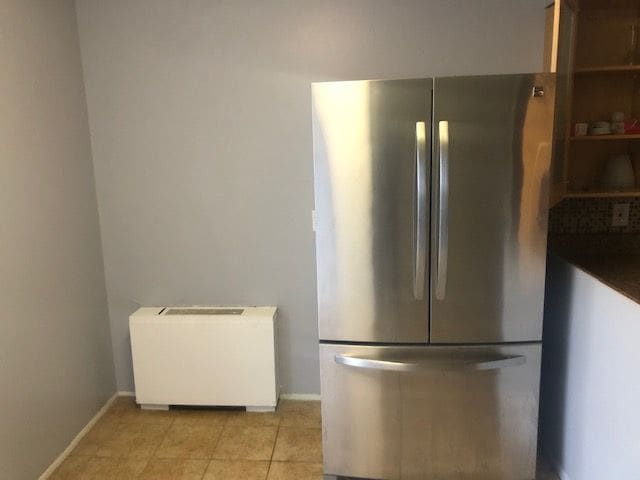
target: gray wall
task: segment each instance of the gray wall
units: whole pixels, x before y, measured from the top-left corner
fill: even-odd
[[[93,172],[74,6],[73,0],[0,0],[0,399],[0,479],[33,480],[53,461],[115,391],[115,384]]]
[[[280,308],[281,378],[285,392],[319,392],[314,245],[310,212],[313,208],[310,109],[310,82],[321,80],[538,71],[541,67],[545,0],[274,0],[268,1],[78,0],[78,15],[101,218],[117,380],[120,390],[133,390],[127,317],[139,305],[210,303],[277,304]]]
[[[544,449],[555,464],[563,480],[638,480],[640,471],[640,385],[637,379],[637,368],[640,363],[638,340],[640,336],[640,306],[581,270],[556,257],[552,257],[548,267],[543,350],[543,375],[541,413],[541,437]]]

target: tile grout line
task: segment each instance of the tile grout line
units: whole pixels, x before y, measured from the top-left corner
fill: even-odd
[[[265,480],[268,480],[269,475],[273,461],[273,457],[274,455],[277,442],[280,430],[280,426],[281,420],[279,420],[275,438],[274,443],[269,461],[269,463]]]
[[[134,457],[127,455],[117,455],[113,456],[109,455],[108,456],[98,455],[98,450],[90,456],[90,460],[101,460],[115,462],[119,465],[131,459],[137,459],[145,462],[144,467],[140,473],[135,478],[139,478],[146,469],[153,456],[153,452],[149,458],[139,457]],[[126,415],[116,414],[114,419],[110,420],[107,420],[107,415],[113,406],[113,404],[105,413],[101,419],[113,422],[117,426],[118,430],[125,427],[129,427],[137,425],[126,419]],[[140,428],[153,423],[141,422],[136,428]],[[115,436],[118,432],[114,432],[108,437]],[[105,441],[100,441],[101,446]],[[118,393],[118,398],[122,397]]]
[[[282,423],[282,419],[278,416],[278,423],[276,432],[276,436],[274,442],[272,450],[266,475],[265,480],[268,480],[273,460],[273,458],[279,435],[281,423]],[[279,406],[276,406],[276,410],[277,408]]]
[[[225,416],[223,425],[219,432],[214,446],[210,457],[206,467],[202,475],[201,480],[204,480],[208,470],[212,463],[217,459],[214,458],[215,452],[221,440],[223,434],[228,424],[228,418],[229,417]]]
[[[171,415],[168,422],[158,422],[163,418],[145,416],[140,418],[135,414],[140,413],[138,409],[130,412],[128,408],[114,413],[114,415],[105,415],[105,420],[117,427],[136,425],[142,428],[147,425],[163,425],[160,437],[147,458],[141,458],[144,462],[142,471],[134,477],[139,478],[144,476],[146,471],[155,459],[161,459],[158,454],[162,446],[168,439],[172,428],[177,425],[178,419],[177,415]],[[230,416],[222,416],[219,430],[210,454],[202,459],[206,461],[203,472],[199,479],[204,480],[211,465],[215,459],[215,452],[220,445],[226,429],[234,426]],[[263,480],[268,480],[274,460],[276,450],[282,428],[289,428],[284,426],[285,422],[281,414],[277,414],[275,426],[276,430],[271,452],[268,460],[268,467]],[[308,460],[303,461],[287,460],[282,460],[286,463],[299,464],[307,464],[318,463]],[[95,454],[87,455],[89,459],[96,459],[109,458],[115,461],[116,457],[103,457]],[[263,422],[253,425],[254,422],[250,422],[244,427],[259,426],[265,427],[269,425]],[[133,457],[125,454],[121,457],[117,456],[118,461]],[[305,425],[301,428],[318,429],[309,425]],[[176,458],[190,459],[189,456]]]
[[[93,460],[97,460],[114,461],[119,464],[128,459],[133,458],[139,458],[137,457],[130,457],[126,455],[122,456],[121,455],[113,456],[104,456],[98,455],[97,451],[90,455],[86,455],[90,458],[87,463]],[[105,413],[100,420],[106,420],[112,422],[119,428],[131,424],[126,421],[125,422],[119,414],[112,420],[107,420],[107,415],[110,410],[114,406],[111,406]],[[143,470],[140,474],[136,475],[138,478],[146,468],[149,462],[151,457],[147,458],[141,457],[140,460],[145,462]],[[101,444],[105,442],[104,441],[99,443]],[[111,435],[115,435],[115,431],[114,433]],[[96,423],[94,427],[98,424]],[[70,453],[73,454],[73,451]]]
[[[274,456],[277,443],[280,432],[281,426],[282,428],[283,417],[279,415],[278,422],[278,426],[275,440],[274,445],[269,463],[269,467],[267,473],[267,480],[270,472],[273,461],[273,456]],[[280,398],[278,402],[277,408],[281,406],[281,401],[285,399]]]
[[[162,438],[158,443],[151,455],[147,460],[147,463],[142,471],[138,476],[138,478],[142,476],[144,472],[147,468],[152,459],[156,458],[155,456],[158,450],[166,438],[167,438],[169,431],[175,422],[175,417],[170,417],[171,419],[164,433]]]

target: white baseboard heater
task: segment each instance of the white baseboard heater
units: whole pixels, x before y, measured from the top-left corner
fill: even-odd
[[[143,408],[166,408],[170,405],[219,406],[244,406],[253,411],[273,411],[277,404],[279,392],[277,369],[276,330],[277,307],[204,307],[142,307],[132,314],[129,320],[132,350],[136,400]]]

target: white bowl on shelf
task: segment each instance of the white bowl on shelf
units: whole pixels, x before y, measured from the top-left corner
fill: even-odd
[[[604,135],[611,134],[611,126],[610,122],[604,121],[597,121],[593,122],[589,125],[588,134],[591,135]]]

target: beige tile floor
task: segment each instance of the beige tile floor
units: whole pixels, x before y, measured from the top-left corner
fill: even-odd
[[[276,413],[254,413],[220,410],[189,410],[147,411],[139,410],[132,397],[119,397],[107,412],[80,442],[70,455],[53,474],[51,480],[100,480],[104,479],[195,480],[322,480],[322,456],[320,402],[281,401]],[[539,480],[556,480],[543,463]]]

